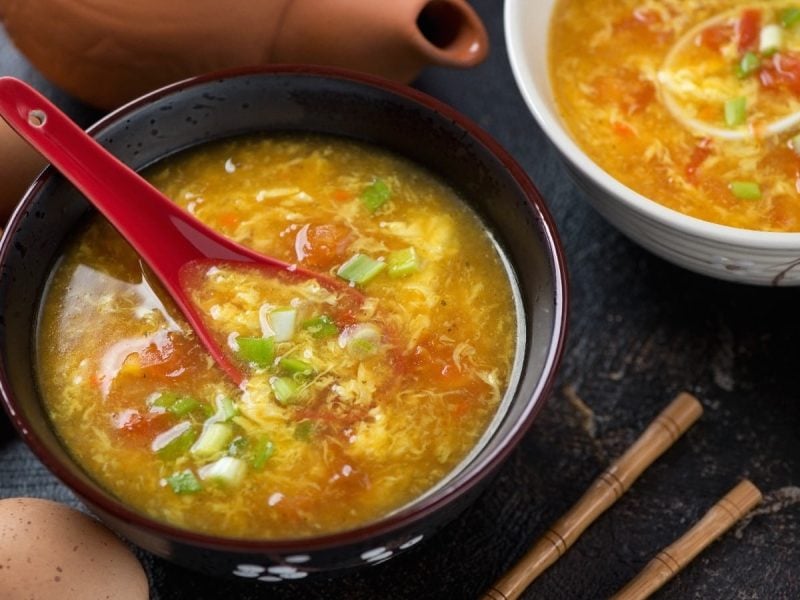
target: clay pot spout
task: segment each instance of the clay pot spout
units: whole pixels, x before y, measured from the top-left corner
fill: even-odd
[[[487,55],[489,46],[487,33],[479,17],[465,0],[408,0],[388,2],[376,2],[368,0],[317,0],[302,2],[291,2],[277,35],[271,58],[272,62],[315,62],[351,68],[380,75],[402,82],[409,82],[428,64],[452,67],[471,67],[481,62]],[[339,16],[333,23],[320,15]]]

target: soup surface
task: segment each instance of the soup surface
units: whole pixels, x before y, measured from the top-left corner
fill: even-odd
[[[274,279],[232,264],[196,266],[187,273],[193,300],[248,376],[238,388],[223,375],[138,256],[106,221],[95,217],[67,248],[44,297],[38,336],[38,373],[48,412],[66,446],[97,481],[128,504],[149,515],[184,528],[231,537],[293,538],[346,529],[374,520],[423,494],[454,469],[475,445],[496,412],[508,383],[516,345],[516,318],[509,278],[489,234],[448,187],[415,165],[372,147],[334,138],[286,135],[232,140],[194,150],[156,165],[147,176],[156,186],[211,227],[252,248],[343,281],[340,289],[309,280]]]
[[[549,45],[550,75],[558,108],[572,135],[596,163],[621,182],[649,198],[691,216],[734,227],[773,231],[800,231],[800,39],[800,3],[779,1],[758,3],[737,0],[621,0],[609,3],[601,0],[558,0],[551,25]]]

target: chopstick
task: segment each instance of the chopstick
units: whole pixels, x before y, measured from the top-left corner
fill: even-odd
[[[693,527],[677,540],[660,552],[646,565],[642,571],[614,596],[611,600],[641,600],[647,598],[656,591],[680,571],[703,550],[726,531],[761,501],[762,495],[756,486],[745,479],[715,504]]]
[[[597,518],[617,501],[641,474],[648,467],[680,437],[700,416],[703,410],[699,400],[684,391],[676,397],[650,424],[628,450],[598,477],[575,505],[551,527],[544,534],[519,562],[484,593],[480,600],[512,600],[518,598],[531,582],[562,556]]]

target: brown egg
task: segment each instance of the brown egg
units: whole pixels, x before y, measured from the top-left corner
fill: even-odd
[[[0,499],[0,597],[4,600],[85,600],[146,600],[149,596],[148,580],[141,565],[126,545],[109,530],[95,520],[75,510],[52,501],[30,498]]]
[[[0,230],[4,227],[9,215],[39,171],[46,165],[46,161],[11,129],[4,121],[0,120],[0,183]]]

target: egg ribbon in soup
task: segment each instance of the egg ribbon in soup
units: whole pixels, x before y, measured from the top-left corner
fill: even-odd
[[[156,165],[148,177],[160,189],[211,227],[258,251],[341,279],[344,290],[329,289],[312,280],[272,279],[243,267],[198,264],[187,276],[195,304],[249,376],[241,389],[233,386],[213,362],[141,260],[106,222],[96,217],[68,247],[49,284],[39,326],[38,367],[44,399],[56,430],[75,457],[96,480],[125,502],[151,516],[191,530],[232,537],[291,538],[343,530],[378,518],[418,497],[448,474],[472,449],[495,414],[508,383],[515,347],[516,318],[509,279],[491,237],[450,188],[417,166],[373,147],[335,138],[289,136],[237,139],[198,149]]]
[[[688,215],[729,226],[770,231],[800,231],[800,3],[780,1],[755,3],[738,0],[622,0],[612,3],[595,0],[558,0],[553,14],[549,44],[550,75],[558,108],[572,135],[592,159],[615,178],[645,196]]]

